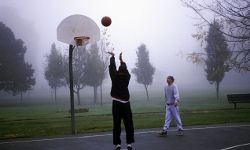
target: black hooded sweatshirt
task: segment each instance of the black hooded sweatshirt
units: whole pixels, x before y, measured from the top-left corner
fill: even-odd
[[[130,97],[129,91],[128,88],[130,77],[130,75],[127,69],[126,64],[125,62],[121,62],[121,64],[118,71],[116,69],[115,58],[113,55],[110,59],[109,72],[111,78],[112,84],[111,93],[110,93],[112,97],[123,101],[128,101]]]

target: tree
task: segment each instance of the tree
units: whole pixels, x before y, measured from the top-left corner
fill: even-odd
[[[54,99],[56,103],[57,101],[57,88],[58,88],[65,85],[64,75],[63,70],[64,72],[63,63],[63,58],[59,51],[56,48],[56,46],[54,42],[51,46],[51,51],[49,55],[47,56],[47,60],[48,64],[45,69],[45,78],[48,82],[49,86],[54,90]]]
[[[198,30],[197,34],[192,35],[198,40],[204,41],[207,33],[205,28],[213,24],[213,20],[217,20],[224,28],[217,29],[225,36],[226,41],[232,52],[232,56],[230,60],[230,67],[238,71],[250,71],[250,10],[250,0],[212,0],[208,2],[204,0],[199,1],[197,0],[181,0],[185,6],[192,9],[200,18],[200,22],[196,24]],[[193,53],[194,58],[198,58],[204,56],[203,53]]]
[[[10,93],[14,95],[21,94],[21,101],[22,99],[22,93],[32,89],[32,86],[36,85],[35,84],[34,71],[31,64],[25,62],[24,57],[26,51],[26,47],[24,46],[24,42],[20,39],[15,39],[15,37],[12,31],[2,23],[0,21],[0,55],[0,90]]]
[[[96,44],[92,44],[90,48],[90,53],[88,54],[86,66],[85,71],[86,71],[85,78],[86,84],[93,87],[94,91],[94,102],[96,105],[97,101],[97,90],[98,86],[100,86],[105,77],[105,72],[103,71],[105,66],[103,65],[104,63],[101,58],[100,54],[99,53],[99,49],[97,45]]]
[[[36,85],[35,84],[35,78],[33,77],[34,71],[34,69],[32,69],[32,65],[27,63],[22,63],[24,64],[20,64],[20,68],[19,69],[21,70],[14,71],[20,74],[19,75],[16,80],[15,82],[15,86],[17,90],[17,93],[20,93],[21,97],[21,101],[22,103],[23,96],[22,94],[27,92],[27,91],[32,89],[32,86]]]
[[[103,68],[102,72],[104,76],[103,75],[103,79],[100,86],[100,96],[101,106],[102,104],[103,99],[102,92],[103,94],[102,89],[103,81],[106,77],[107,70],[108,66],[109,57],[110,56],[106,55],[107,51],[109,51],[109,49],[113,49],[110,47],[112,46],[109,41],[110,33],[109,35],[106,27],[102,32],[102,37],[100,41],[100,48],[101,54],[102,66],[102,70]]]
[[[136,81],[141,84],[143,84],[146,91],[147,96],[147,100],[149,100],[148,90],[148,86],[152,84],[153,76],[155,69],[151,64],[149,60],[149,53],[147,49],[145,44],[143,44],[138,47],[137,56],[137,60],[136,65],[135,63],[136,68],[132,69],[132,73],[136,75]]]
[[[81,104],[80,97],[80,90],[82,90],[86,85],[85,75],[86,71],[85,66],[86,68],[86,63],[88,55],[87,56],[86,46],[82,46],[74,48],[73,53],[72,68],[73,66],[73,81],[74,93],[76,93],[78,102],[78,106],[82,105]],[[69,88],[69,61],[68,56],[64,56],[63,61],[63,66],[64,70],[63,72],[65,80]]]
[[[205,50],[207,54],[207,58],[205,61],[206,67],[205,71],[206,73],[207,79],[211,84],[215,83],[216,87],[216,92],[217,100],[219,97],[219,85],[223,78],[224,78],[225,72],[227,72],[231,69],[229,69],[228,60],[230,59],[231,55],[231,53],[226,42],[225,38],[222,33],[217,29],[220,29],[220,26],[218,22],[214,21],[215,22],[211,25],[210,26],[206,40],[207,44]]]

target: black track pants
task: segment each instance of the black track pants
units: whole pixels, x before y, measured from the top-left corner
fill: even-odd
[[[131,109],[130,104],[129,102],[125,103],[123,103],[113,100],[112,110],[113,120],[113,143],[114,145],[121,144],[121,138],[120,140],[121,130],[121,121],[123,118],[124,127],[125,125],[126,137],[126,143],[129,144],[134,143],[134,129],[133,122],[132,113]]]

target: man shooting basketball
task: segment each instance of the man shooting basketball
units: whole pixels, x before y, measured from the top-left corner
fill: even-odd
[[[120,61],[120,65],[118,71],[116,70],[116,66],[114,54],[113,52],[107,52],[111,55],[109,69],[109,73],[111,78],[112,84],[111,92],[111,96],[113,100],[112,106],[113,124],[113,143],[116,147],[115,150],[120,150],[121,148],[121,141],[120,137],[121,133],[121,120],[123,119],[124,124],[126,132],[126,136],[127,148],[128,150],[132,150],[132,148],[131,144],[134,143],[134,129],[132,115],[130,104],[129,100],[130,96],[128,88],[129,83],[130,79],[130,74],[127,69],[126,63],[123,61],[122,57],[122,53],[120,53],[120,58],[119,56]]]

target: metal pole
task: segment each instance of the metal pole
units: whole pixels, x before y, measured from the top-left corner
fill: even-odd
[[[73,45],[69,45],[69,74],[70,90],[70,95],[71,111],[71,124],[72,134],[75,134],[76,132],[75,123],[75,119],[74,104],[74,99],[73,84],[73,74],[72,61],[73,49],[74,49]]]

